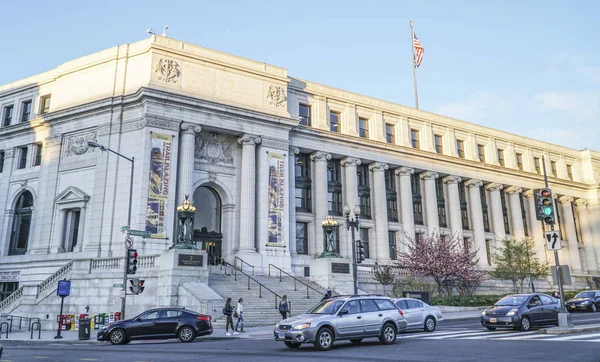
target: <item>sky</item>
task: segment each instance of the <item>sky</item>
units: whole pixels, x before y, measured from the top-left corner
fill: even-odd
[[[158,34],[168,24],[167,36],[180,40],[285,68],[291,76],[414,107],[413,79],[409,19],[415,22],[415,31],[425,50],[423,61],[417,72],[420,109],[513,133],[573,148],[600,150],[600,22],[596,19],[600,11],[600,2],[592,0],[555,1],[551,0],[504,1],[448,0],[408,1],[305,0],[300,2],[265,0],[136,1],[132,0],[76,1],[59,0],[49,1],[5,1],[0,29],[4,44],[0,53],[0,85],[53,69],[64,62],[118,45],[139,41],[147,37],[146,29],[153,27]]]

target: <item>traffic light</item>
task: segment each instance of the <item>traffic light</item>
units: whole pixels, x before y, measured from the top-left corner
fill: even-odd
[[[138,261],[137,262],[138,255],[137,250],[133,249],[128,249],[127,254],[127,274],[135,274],[137,269],[137,265]]]
[[[356,243],[357,252],[356,261],[359,264],[363,261],[365,260],[365,249],[364,244],[361,240],[357,240]]]
[[[541,189],[534,189],[534,201],[536,205],[536,216],[537,220],[543,220],[547,224],[552,226],[555,222],[555,217],[554,202],[550,188],[543,188]]]
[[[144,284],[145,280],[142,280],[138,278],[134,278],[129,280],[130,284],[130,288],[129,286],[130,291],[134,294],[141,294],[144,290],[145,289]]]

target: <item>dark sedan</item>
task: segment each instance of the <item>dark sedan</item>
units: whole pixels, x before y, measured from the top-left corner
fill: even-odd
[[[489,330],[495,330],[498,328],[511,328],[524,331],[530,330],[533,326],[554,325],[558,325],[558,313],[560,309],[560,304],[559,300],[544,294],[516,294],[514,295],[509,295],[499,300],[495,305],[484,310],[481,315],[481,324]]]
[[[97,340],[102,341],[109,341],[113,344],[126,344],[133,340],[152,339],[161,339],[178,338],[182,342],[191,342],[198,336],[208,335],[212,334],[213,330],[210,316],[200,314],[180,308],[159,308],[147,311],[129,320],[118,321],[102,327],[98,332]]]
[[[575,297],[568,300],[565,303],[568,311],[585,311],[596,312],[599,307],[600,309],[600,291],[589,291],[583,291],[578,293]]]

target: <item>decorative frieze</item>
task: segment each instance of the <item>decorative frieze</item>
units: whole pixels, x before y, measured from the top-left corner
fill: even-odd
[[[178,63],[174,60],[163,58],[158,60],[155,66],[156,79],[167,83],[171,83],[176,84],[181,74]]]
[[[269,86],[268,90],[267,91],[267,95],[268,103],[276,107],[284,107],[286,106],[287,98],[286,93],[284,88],[277,86]]]
[[[65,145],[63,152],[63,158],[66,158],[78,156],[88,153],[94,152],[95,148],[88,146],[88,141],[92,141],[96,142],[97,136],[97,131],[89,131],[85,133],[82,133],[66,136],[66,140]]]
[[[212,164],[225,164],[230,165],[234,163],[233,142],[227,138],[223,136],[215,134],[209,135],[211,136],[196,133],[194,155],[195,159]]]

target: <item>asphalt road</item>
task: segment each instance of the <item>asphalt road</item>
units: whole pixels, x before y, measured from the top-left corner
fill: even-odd
[[[63,362],[80,361],[133,362],[194,361],[203,360],[224,362],[231,361],[319,361],[367,361],[446,362],[503,361],[523,361],[542,360],[546,362],[559,361],[600,362],[600,333],[593,332],[576,335],[560,336],[518,331],[488,332],[481,327],[476,319],[441,322],[435,333],[413,332],[400,335],[395,345],[381,346],[376,339],[366,340],[360,345],[343,342],[336,343],[332,351],[318,352],[308,345],[295,350],[291,350],[267,337],[260,339],[241,339],[213,341],[198,341],[187,345],[174,341],[157,341],[135,342],[122,346],[106,344],[28,343],[5,343],[4,353],[0,362],[57,361]],[[576,325],[600,323],[600,313],[592,314],[576,314],[572,317]]]

